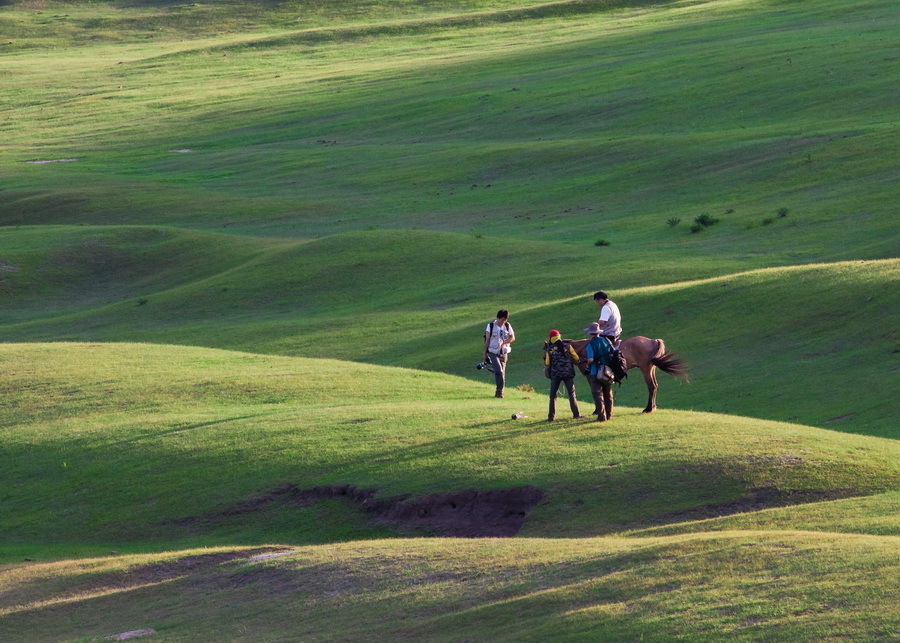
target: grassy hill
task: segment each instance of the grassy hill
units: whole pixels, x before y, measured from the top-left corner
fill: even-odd
[[[605,3],[562,3],[537,14],[473,16],[449,25],[429,17],[357,27],[343,23],[333,30],[275,30],[268,24],[235,33],[210,25],[210,34],[152,35],[122,27],[122,44],[79,45],[63,33],[38,49],[10,40],[2,63],[14,101],[6,113],[3,170],[10,183],[1,195],[3,224],[47,223],[162,223],[266,235],[309,236],[370,227],[421,228],[592,244],[599,237],[640,252],[658,246],[672,216],[685,222],[673,251],[715,247],[718,254],[742,254],[749,248],[772,253],[777,263],[796,263],[825,249],[841,258],[896,256],[892,209],[896,194],[893,51],[885,30],[897,14],[891,2],[844,3],[820,0],[785,8],[781,2],[675,3],[654,9],[606,11]],[[697,215],[727,213],[732,234],[689,235],[687,228]],[[20,23],[81,23],[72,16],[20,10],[14,4],[7,24],[24,31]],[[802,233],[793,237],[758,228],[780,208],[788,208]],[[211,4],[176,5],[178,14],[209,11]],[[92,3],[91,12],[119,14],[112,4]],[[77,162],[34,165],[27,161],[78,158]],[[585,9],[574,18],[564,7]],[[171,19],[172,7],[156,10]]]
[[[0,641],[87,640],[150,627],[152,640],[722,640],[891,640],[897,637],[898,461],[898,186],[894,33],[900,6],[887,0],[736,1],[494,0],[340,2],[137,2],[13,0],[0,4],[0,476]],[[547,402],[539,350],[550,327],[576,338],[598,312],[589,295],[606,288],[624,311],[625,334],[661,337],[690,364],[691,384],[660,376],[660,412],[641,416],[647,392],[635,371],[618,391],[614,422],[544,421]],[[484,325],[500,307],[510,308],[517,333],[505,400],[492,399],[490,377],[476,370]],[[584,380],[577,382],[583,411],[590,410]]]
[[[485,251],[490,240],[463,235],[418,231],[348,233],[317,240],[242,239],[223,234],[155,228],[108,227],[73,231],[54,226],[0,234],[11,239],[7,261],[21,269],[6,276],[7,294],[22,322],[0,325],[6,337],[20,340],[147,341],[236,349],[254,352],[346,359],[444,372],[485,380],[472,366],[480,360],[483,325],[496,310],[498,298],[510,307],[519,337],[508,374],[512,384],[543,388],[541,344],[550,327],[576,338],[597,313],[590,296],[597,276],[578,267],[590,265],[596,248],[556,247],[546,242],[509,240],[500,254]],[[898,438],[893,391],[900,383],[894,368],[900,275],[897,260],[839,262],[719,273],[690,264],[655,265],[664,284],[645,286],[647,260],[634,259],[619,265],[617,300],[625,313],[626,333],[664,338],[669,348],[683,354],[691,365],[692,386],[662,376],[664,407],[720,412],[788,421]],[[638,371],[618,390],[622,403],[643,406],[647,393]],[[579,295],[560,298],[560,283],[544,276],[555,269],[578,272],[569,284]],[[835,314],[835,301],[861,321],[856,324]],[[503,285],[499,290],[484,286],[485,274]],[[722,260],[718,268],[734,270],[738,264]]]
[[[706,413],[666,412],[650,417],[624,406],[618,422],[600,427],[588,420],[546,423],[546,395],[518,392],[501,401],[491,398],[491,386],[422,371],[179,347],[105,344],[22,344],[0,346],[3,366],[5,477],[9,515],[17,517],[5,525],[3,543],[130,542],[173,543],[192,535],[190,518],[203,517],[197,531],[205,543],[226,544],[247,516],[227,514],[229,509],[291,483],[303,489],[342,485],[377,490],[377,497],[414,496],[479,489],[543,488],[547,495],[525,525],[523,535],[586,536],[612,532],[635,521],[674,520],[684,512],[736,502],[768,504],[864,495],[894,489],[900,479],[896,441]],[[278,542],[308,542],[303,523],[280,524],[291,505],[275,510],[276,519],[259,523],[260,536]],[[217,541],[217,521],[227,525],[223,541]],[[509,419],[518,410],[529,416],[523,421]],[[328,522],[317,517],[315,532]],[[265,503],[246,512],[271,509]],[[334,386],[337,375],[347,386]]]
[[[0,620],[0,633],[27,625],[31,640],[109,635],[152,627],[158,633],[146,640],[390,640],[406,639],[448,641],[465,636],[511,641],[578,640],[720,640],[724,637],[737,640],[890,640],[896,631],[895,602],[889,595],[897,571],[897,538],[771,531],[706,534],[697,537],[564,539],[366,541],[336,545],[275,550],[193,550],[164,555],[128,556],[36,565],[0,576],[0,583],[14,579],[23,585],[17,594],[22,606]]]
[[[665,4],[650,10],[637,4],[571,3],[527,7],[506,3],[317,6],[202,3],[123,7],[109,3],[5,6],[1,15],[9,35],[1,62],[10,88],[0,162],[5,178],[0,197],[0,292],[10,304],[0,322],[6,340],[155,341],[294,355],[331,356],[478,376],[471,368],[482,326],[501,305],[511,309],[523,332],[509,377],[514,384],[541,385],[538,367],[523,357],[552,326],[575,336],[595,312],[592,306],[555,307],[607,288],[624,307],[626,333],[663,337],[694,366],[695,387],[674,389],[662,404],[819,425],[896,437],[890,391],[897,387],[896,272],[890,263],[874,284],[869,263],[854,277],[846,262],[897,258],[893,57],[884,28],[897,18],[893,2],[854,4],[820,1],[789,6],[766,2]],[[737,297],[710,281],[669,306],[664,289],[635,301],[632,289],[717,277],[725,284],[749,269],[829,263],[846,278],[808,280],[803,294],[787,283],[755,284]],[[641,405],[641,385],[629,382],[622,401]],[[720,222],[693,234],[689,228],[704,213]],[[767,400],[764,406],[747,397],[747,381]]]
[[[583,419],[544,423],[545,396],[520,393],[502,401],[491,398],[489,385],[413,370],[180,347],[104,344],[20,344],[0,346],[3,505],[0,639],[25,631],[35,640],[97,636],[152,625],[169,638],[268,638],[358,638],[371,625],[382,636],[446,637],[463,623],[474,634],[496,630],[507,638],[543,638],[561,618],[559,636],[666,636],[706,630],[757,635],[785,626],[807,636],[826,631],[881,636],[892,628],[890,616],[872,617],[872,605],[887,607],[898,538],[896,517],[900,455],[896,441],[722,415],[667,411],[651,417],[620,407],[615,423],[600,425]],[[516,545],[491,539],[463,541],[408,538],[430,534],[478,534],[505,514],[490,499],[523,488],[538,490]],[[235,543],[254,547],[252,553],[186,550]],[[109,554],[113,557],[65,563],[11,562]],[[246,559],[270,550],[293,553],[263,565]],[[311,611],[301,622],[288,617],[299,601]],[[780,591],[791,591],[791,606],[773,606]],[[340,622],[335,623],[333,597],[343,595]],[[342,371],[347,387],[331,386],[336,371]],[[231,604],[242,605],[239,618],[224,616]],[[348,546],[296,546],[345,541]],[[628,530],[629,535],[591,539]]]

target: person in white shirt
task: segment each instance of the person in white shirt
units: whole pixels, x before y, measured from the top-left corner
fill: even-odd
[[[505,371],[507,360],[507,356],[511,349],[510,345],[516,338],[512,327],[509,323],[509,312],[505,309],[500,309],[497,314],[497,318],[488,324],[485,331],[484,361],[490,361],[495,378],[496,386],[495,397],[502,399],[505,385]]]
[[[601,307],[601,312],[598,321],[600,325],[600,335],[609,339],[613,346],[617,346],[622,331],[621,322],[621,317],[618,306],[608,298],[606,291],[599,291],[594,294],[593,298],[596,304]]]

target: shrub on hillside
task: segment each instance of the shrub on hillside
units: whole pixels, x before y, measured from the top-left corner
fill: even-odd
[[[719,222],[719,219],[712,216],[706,213],[705,213],[695,218],[695,223],[703,227],[709,227]]]

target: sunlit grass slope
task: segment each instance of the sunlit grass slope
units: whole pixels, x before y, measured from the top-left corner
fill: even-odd
[[[251,238],[167,228],[122,227],[76,228],[52,227],[0,231],[5,250],[0,260],[15,271],[0,272],[0,291],[11,305],[0,326],[6,341],[143,341],[197,345],[257,352],[336,358],[452,373],[486,381],[487,375],[472,368],[481,358],[483,327],[501,305],[510,308],[519,338],[509,366],[509,383],[544,389],[540,350],[548,329],[555,328],[576,339],[598,312],[590,297],[597,284],[596,251],[544,242],[510,240],[496,249],[486,237],[422,231],[370,231],[342,234],[312,241]],[[661,375],[661,406],[745,415],[898,438],[896,417],[898,299],[900,292],[899,260],[860,261],[743,271],[738,266],[755,261],[747,256],[668,263],[648,252],[639,260],[620,253],[621,262],[602,277],[620,288],[611,292],[625,314],[625,335],[659,337],[689,362],[692,385]],[[638,371],[618,390],[621,403],[644,407],[647,392]]]
[[[855,533],[900,536],[900,523],[897,519],[900,514],[900,490],[866,497],[812,503],[790,507],[773,508],[724,517],[704,519],[634,531],[627,535],[650,535],[655,536],[713,531],[752,530],[762,529],[773,530],[805,530],[842,533]]]
[[[423,15],[395,27],[396,6],[384,6],[382,24],[369,4],[359,8],[373,23],[351,27],[338,15],[331,31],[293,29],[264,22],[231,34],[226,23],[213,34],[152,34],[106,16],[126,43],[67,44],[64,32],[50,49],[8,45],[1,65],[8,89],[3,125],[2,223],[158,223],[294,236],[322,235],[374,226],[435,229],[592,244],[599,237],[636,251],[744,253],[748,247],[773,252],[777,262],[895,256],[896,149],[894,64],[888,27],[897,20],[897,3],[824,0],[792,4],[749,0],[742,2],[671,3],[652,8],[605,10],[616,4],[571,3],[586,12],[574,16],[565,10],[463,19],[448,24],[425,17],[437,7],[406,4]],[[758,229],[782,207],[799,228],[777,235]],[[160,7],[163,22],[196,11],[202,21],[213,4]],[[692,236],[686,228],[702,213],[723,218],[721,226]],[[2,10],[11,22],[34,22],[34,13],[15,4]],[[661,241],[671,217],[682,218],[679,234]],[[507,10],[510,3],[482,3],[468,8]],[[27,161],[78,158],[77,162],[34,165]],[[100,12],[130,11],[94,3]],[[79,21],[43,15],[45,23]]]
[[[898,233],[896,2],[738,0],[698,2],[480,0],[345,2],[70,2],[11,0],[0,7],[0,383],[0,641],[87,640],[152,627],[160,640],[836,640],[896,639],[900,461],[897,438]],[[588,295],[600,287],[610,290],[625,312],[626,333],[662,337],[691,364],[692,385],[661,376],[660,412],[641,416],[646,392],[636,373],[620,389],[613,423],[563,418],[548,425],[539,349],[549,327],[575,338],[598,311]],[[370,489],[373,500],[534,486],[544,493],[515,539],[411,538],[436,533],[419,521],[380,518],[349,497],[296,503],[280,489]],[[493,399],[489,374],[475,371],[483,326],[500,306],[510,307],[518,333],[505,400]],[[690,231],[702,213],[719,223]],[[582,413],[592,409],[579,379]]]
[[[427,540],[362,542],[271,551],[269,559],[260,549],[191,550],[161,555],[124,556],[42,564],[37,563],[0,567],[0,639],[21,641],[86,640],[142,629],[154,629],[158,640],[315,640],[319,641],[404,640],[457,641],[461,639],[519,641],[674,640],[886,641],[894,638],[898,624],[895,593],[900,544],[897,537],[777,532],[731,532],[636,539]]]
[[[340,503],[306,506],[275,502],[250,510],[247,503],[289,483],[303,489],[338,484],[376,490],[379,497],[535,486],[547,495],[527,519],[523,536],[589,536],[642,526],[688,520],[701,513],[870,494],[896,489],[900,483],[900,448],[896,441],[714,414],[665,411],[650,417],[628,407],[619,408],[615,422],[600,426],[587,419],[546,423],[546,396],[515,391],[502,401],[492,398],[492,387],[447,375],[326,360],[264,356],[205,349],[133,344],[9,344],[0,346],[0,429],[4,466],[0,472],[3,520],[0,535],[8,556],[43,557],[50,551],[150,548],[203,545],[328,542],[395,533],[414,527],[372,522],[357,507]],[[511,414],[522,411],[528,417],[512,421]]]
[[[546,397],[517,391],[504,400],[492,399],[490,386],[442,374],[341,362],[145,344],[8,344],[0,346],[1,515],[0,641],[82,640],[152,627],[163,640],[258,640],[273,637],[322,640],[498,638],[504,640],[670,639],[674,637],[803,640],[888,638],[897,626],[893,595],[898,557],[896,514],[900,456],[896,441],[704,413],[662,411],[652,418],[620,407],[615,422],[600,426],[587,421],[542,422]],[[415,527],[379,522],[346,500],[302,506],[279,501],[253,509],[252,500],[286,483],[305,488],[338,484],[378,490],[376,497],[535,485],[546,492],[518,539],[384,539]],[[765,510],[765,504],[829,499],[839,500]],[[696,517],[737,512],[741,515],[701,521]],[[71,555],[82,561],[41,562]],[[223,549],[177,549],[227,545]]]

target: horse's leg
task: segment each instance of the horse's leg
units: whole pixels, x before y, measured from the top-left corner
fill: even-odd
[[[641,370],[648,388],[648,402],[646,407],[643,411],[643,413],[652,413],[656,408],[656,395],[658,386],[655,374],[656,366],[651,363],[645,366],[641,366]]]

